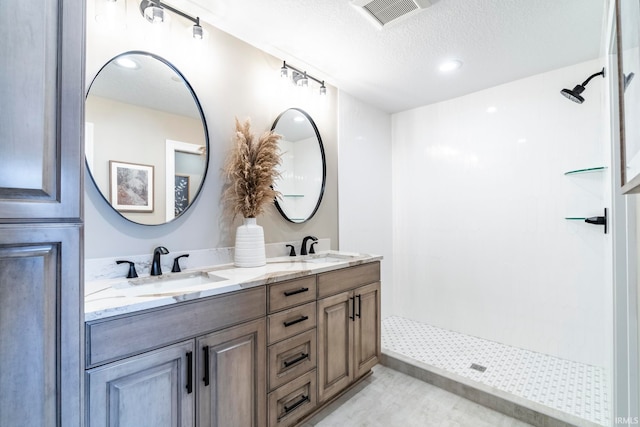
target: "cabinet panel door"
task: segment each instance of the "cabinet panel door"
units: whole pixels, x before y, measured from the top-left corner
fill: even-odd
[[[352,310],[353,300],[351,292],[345,292],[334,296],[318,300],[317,304],[318,326],[317,325],[318,341],[318,397],[320,402],[324,401],[339,392],[350,383],[353,378],[353,358],[351,354],[351,348],[353,340]]]
[[[264,427],[266,423],[266,331],[265,320],[261,319],[208,335],[199,339],[197,344],[199,361],[198,384],[198,427]]]
[[[195,401],[193,388],[189,392],[188,383],[193,384],[194,378],[193,368],[189,371],[189,357],[193,357],[194,344],[192,340],[90,370],[87,375],[88,418],[86,422],[87,427],[191,427],[195,425],[194,407]]]
[[[80,387],[82,380],[80,364],[80,312],[81,308],[79,271],[80,250],[78,242],[80,230],[79,226],[13,226],[0,224],[0,426],[30,426],[45,427],[75,425],[80,425]]]
[[[0,64],[2,75],[0,82],[0,98],[2,102],[2,113],[0,117],[0,219],[18,222],[35,218],[80,218],[82,186],[83,158],[82,150],[84,89],[84,0],[48,0],[44,2],[17,0],[3,0],[0,18],[0,34],[2,41]]]
[[[381,343],[380,339],[381,335],[380,300],[380,282],[357,288],[354,292],[356,304],[356,317],[354,325],[354,359],[356,374],[356,378],[364,374],[377,364],[381,353]]]

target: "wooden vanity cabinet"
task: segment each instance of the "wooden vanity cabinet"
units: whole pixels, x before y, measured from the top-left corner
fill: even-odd
[[[86,373],[87,427],[119,426],[126,427],[266,427],[266,311],[265,288],[259,287],[243,291],[118,317],[87,323],[87,364],[90,368]]]
[[[87,427],[257,427],[290,427],[297,426],[355,383],[377,363],[380,355],[380,263],[374,262],[213,297],[91,322],[86,324],[86,387]]]
[[[318,275],[318,282],[319,293],[341,291],[337,294],[320,298],[317,303],[318,327],[318,399],[321,403],[333,397],[370,370],[379,360],[381,350],[380,335],[381,337],[379,263],[371,263]],[[362,284],[370,279],[374,283]],[[323,287],[324,282],[329,286]]]

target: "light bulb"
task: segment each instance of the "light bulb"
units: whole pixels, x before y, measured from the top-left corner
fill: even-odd
[[[203,30],[203,28],[198,24],[194,24],[192,30],[193,34],[193,38],[198,40],[202,40],[204,35]]]
[[[164,22],[165,17],[164,16],[164,9],[155,5],[151,4],[151,5],[147,6],[144,11],[144,15],[148,22],[156,24],[156,23],[160,23]]]

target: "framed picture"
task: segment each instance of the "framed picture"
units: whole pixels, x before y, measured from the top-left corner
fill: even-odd
[[[110,160],[110,202],[115,209],[122,212],[153,212],[154,208],[154,167],[149,165],[144,165]]]
[[[640,52],[639,48],[640,38],[640,3],[636,0],[617,0],[616,5],[616,17],[619,101],[621,180],[623,194],[640,193]]]
[[[175,174],[175,215],[176,217],[183,213],[188,207],[190,202],[189,198],[189,194],[190,178],[188,175],[183,175]]]

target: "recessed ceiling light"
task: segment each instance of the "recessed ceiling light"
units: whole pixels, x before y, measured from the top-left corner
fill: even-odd
[[[495,106],[491,106],[487,108],[486,112],[489,113],[493,113],[497,112],[497,108]]]
[[[449,60],[444,62],[439,66],[439,70],[442,72],[448,72],[453,71],[460,68],[462,65],[462,61],[455,59],[451,60]]]

